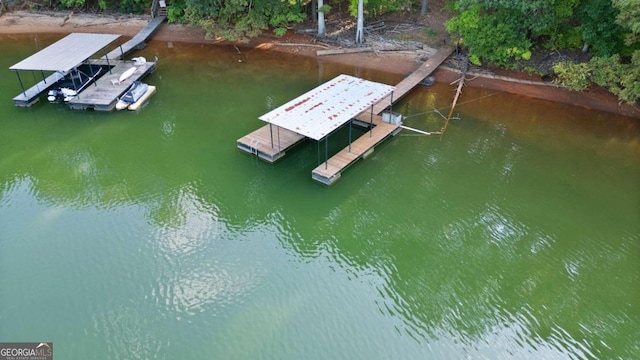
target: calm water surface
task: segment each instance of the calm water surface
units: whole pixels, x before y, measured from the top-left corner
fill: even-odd
[[[311,171],[318,163],[316,143],[305,143],[273,166],[236,150],[235,140],[262,125],[257,117],[342,72],[393,84],[401,77],[255,50],[155,42],[135,55],[161,58],[156,72],[146,80],[159,88],[148,106],[139,112],[79,112],[43,102],[26,109],[13,107],[11,100],[21,89],[8,67],[61,36],[0,36],[0,341],[53,341],[58,359],[386,359],[637,358],[640,350],[640,123],[636,120],[506,94],[466,88],[458,110],[460,119],[452,122],[443,138],[403,133],[378,148],[373,156],[349,169],[335,186],[328,188],[311,181]],[[426,130],[440,130],[443,121],[434,108],[445,113],[454,91],[450,85],[418,89],[394,108],[407,116],[406,125]],[[344,135],[333,138],[332,150],[345,146]]]

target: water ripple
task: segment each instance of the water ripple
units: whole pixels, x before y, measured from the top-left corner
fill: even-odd
[[[155,326],[149,316],[145,316],[132,307],[117,304],[102,312],[98,312],[92,316],[94,335],[104,340],[108,354],[102,354],[98,357],[117,359],[161,359],[166,358],[166,353],[169,342],[163,332],[163,327]]]

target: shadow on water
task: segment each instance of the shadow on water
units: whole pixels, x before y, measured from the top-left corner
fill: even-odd
[[[459,120],[454,120],[444,137],[411,136],[408,132],[389,140],[369,158],[349,169],[335,186],[327,188],[312,182],[310,173],[322,157],[322,148],[310,141],[299,146],[279,162],[271,166],[236,150],[235,140],[263,124],[256,117],[342,72],[393,84],[397,76],[347,68],[283,54],[227,47],[152,42],[142,54],[161,58],[156,72],[147,79],[159,88],[148,106],[139,112],[100,113],[71,111],[63,107],[44,103],[21,110],[3,101],[0,135],[0,214],[16,209],[31,214],[21,204],[35,198],[53,219],[57,208],[102,215],[141,209],[148,224],[122,224],[134,228],[153,229],[152,239],[162,248],[162,260],[177,266],[190,258],[207,263],[214,242],[225,241],[226,246],[273,235],[294,263],[318,262],[373,290],[370,299],[381,314],[396,319],[395,332],[413,339],[419,354],[554,358],[631,357],[638,353],[640,327],[638,258],[640,235],[640,127],[637,121],[557,104],[467,88],[459,107]],[[184,317],[204,311],[203,299],[211,299],[235,277],[250,276],[244,273],[206,272],[199,277],[178,279],[176,287],[195,290],[179,292],[157,284],[157,297],[170,299]],[[452,89],[439,83],[431,89],[419,88],[394,108],[407,116],[407,126],[438,131],[443,120],[433,109],[446,113]],[[134,332],[138,331],[127,322],[145,318],[144,313],[103,309],[110,322]],[[5,68],[30,53],[29,47],[1,38],[13,56],[0,63]],[[344,130],[331,139],[331,152],[346,145],[347,136]],[[17,88],[3,86],[0,97],[10,99]],[[339,299],[332,303],[337,307],[351,299]]]

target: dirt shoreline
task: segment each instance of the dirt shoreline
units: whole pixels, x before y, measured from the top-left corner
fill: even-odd
[[[110,33],[133,36],[149,22],[150,16],[116,15],[72,14],[64,12],[47,12],[15,11],[0,15],[0,34],[57,33],[85,32],[96,33]],[[599,88],[579,93],[552,86],[526,84],[483,77],[477,77],[473,80],[467,82],[467,86],[502,91],[534,98],[564,103],[640,119],[640,108],[619,103],[616,97]],[[406,74],[420,66],[417,54],[405,52],[375,53],[360,53],[324,56],[323,60],[399,74]],[[316,51],[321,47],[315,47],[312,36],[290,32],[283,37],[276,37],[268,34],[252,40],[246,44],[238,44],[238,46],[247,46],[276,51],[286,52],[309,57],[317,58]],[[153,36],[153,40],[191,43],[220,44],[230,44],[220,40],[206,40],[203,30],[180,24],[165,24]],[[434,74],[439,82],[450,82],[460,77],[457,73],[439,68]],[[505,71],[493,70],[497,75],[508,76],[517,79],[543,82],[539,77]]]

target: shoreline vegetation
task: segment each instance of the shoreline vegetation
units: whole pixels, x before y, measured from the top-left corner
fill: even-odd
[[[311,33],[288,31],[285,35],[279,37],[267,32],[246,42],[231,42],[218,39],[206,39],[204,29],[176,23],[164,23],[152,37],[154,41],[197,43],[216,45],[232,45],[284,52],[375,70],[404,75],[418,68],[428,56],[429,49],[410,49],[394,48],[390,50],[384,50],[384,44],[376,43],[373,38],[368,44],[372,49],[365,52],[356,52],[328,55],[319,55],[318,50],[339,49],[339,44],[319,42]],[[507,92],[534,98],[563,103],[640,119],[640,108],[620,102],[616,97],[604,89],[596,86],[591,89],[580,92],[572,91],[543,80],[540,76],[494,68],[472,67],[467,74],[466,86]],[[109,33],[118,34],[129,37],[134,36],[150,19],[150,15],[101,14],[47,11],[30,11],[20,10],[0,14],[0,35],[51,33],[66,34],[74,32]],[[458,79],[460,75],[454,62],[449,62],[437,69],[434,75],[437,81],[449,83]]]

